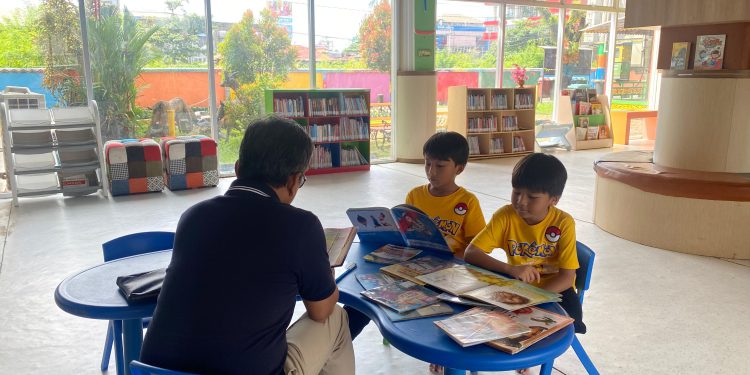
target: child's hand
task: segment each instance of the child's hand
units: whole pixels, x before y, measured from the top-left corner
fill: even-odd
[[[540,273],[535,267],[527,265],[523,265],[521,266],[513,266],[510,273],[514,277],[523,281],[527,283],[540,282]]]

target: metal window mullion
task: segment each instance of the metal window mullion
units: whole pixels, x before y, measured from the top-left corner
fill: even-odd
[[[610,30],[608,46],[607,67],[606,73],[605,88],[605,94],[607,95],[609,102],[608,104],[611,109],[612,97],[612,85],[614,77],[614,54],[616,41],[617,29],[617,25],[618,13],[612,13],[610,21]]]
[[[553,89],[553,119],[557,119],[559,110],[559,98],[562,89],[561,85],[562,79],[562,58],[564,51],[564,31],[566,10],[561,8],[558,14],[558,29],[555,64],[555,83]]]
[[[209,92],[209,109],[211,121],[211,132],[213,137],[217,142],[219,141],[218,114],[216,103],[215,82],[214,48],[214,42],[212,28],[211,0],[204,0],[207,38],[207,52]],[[218,149],[217,153],[221,151]]]
[[[85,0],[79,0],[79,18],[81,35],[83,54],[83,72],[86,84],[87,102],[89,105],[93,99],[94,101],[93,84],[93,80],[90,62],[90,52],[88,40],[88,30],[87,19],[85,11]]]
[[[505,33],[506,3],[501,3],[498,7],[498,12],[497,16],[498,22],[497,50],[496,65],[496,87],[502,88],[503,86],[504,53]]]
[[[310,88],[315,90],[316,86],[316,56],[315,37],[316,39],[315,30],[315,21],[314,4],[314,0],[308,0],[308,30],[309,56],[309,60],[310,82]]]

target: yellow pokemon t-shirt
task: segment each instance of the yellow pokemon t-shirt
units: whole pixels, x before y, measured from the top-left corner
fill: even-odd
[[[440,197],[434,196],[429,192],[428,184],[411,189],[406,198],[406,204],[414,206],[425,212],[435,223],[443,235],[448,245],[454,254],[463,257],[464,252],[470,240],[485,227],[486,223],[478,201],[475,195],[461,187],[455,192],[447,196]]]
[[[569,214],[553,206],[549,208],[547,215],[541,222],[535,225],[529,225],[518,215],[511,205],[506,205],[494,213],[487,227],[474,238],[471,243],[485,252],[489,252],[496,248],[501,248],[506,252],[510,265],[535,265],[542,275],[542,281],[554,276],[560,269],[579,269],[576,247],[575,222]]]

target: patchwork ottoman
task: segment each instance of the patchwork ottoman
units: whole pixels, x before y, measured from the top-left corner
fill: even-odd
[[[153,139],[124,139],[122,140],[114,140],[106,142],[104,146],[107,169],[107,176],[109,183],[110,191],[113,196],[162,191],[164,187],[163,166],[160,147]]]
[[[196,136],[164,137],[161,141],[167,187],[171,190],[179,190],[197,188],[217,185],[219,181],[217,150],[217,145],[215,140],[209,137],[198,135]]]

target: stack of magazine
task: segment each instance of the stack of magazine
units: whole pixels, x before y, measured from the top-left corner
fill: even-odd
[[[422,318],[432,316],[452,314],[454,310],[448,305],[436,299],[436,293],[426,288],[407,281],[400,281],[382,273],[373,274],[358,274],[356,277],[365,290],[362,295],[386,307],[380,307],[392,321],[398,321]]]

